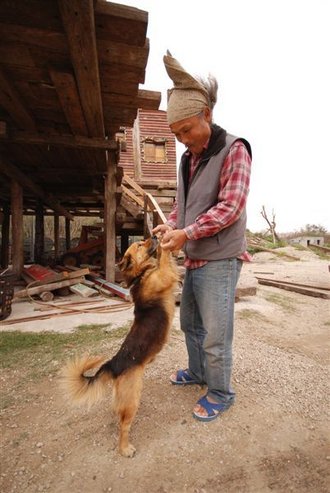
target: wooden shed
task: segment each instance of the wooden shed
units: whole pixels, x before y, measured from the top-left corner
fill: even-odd
[[[13,271],[19,275],[23,267],[23,246],[22,219],[24,214],[33,214],[36,218],[36,256],[43,246],[43,215],[54,215],[55,239],[60,215],[66,217],[66,237],[70,237],[70,220],[77,215],[102,213],[105,223],[106,279],[114,280],[117,205],[121,202],[123,170],[118,164],[120,157],[120,134],[123,128],[133,128],[138,109],[155,111],[159,108],[161,96],[159,92],[140,90],[139,85],[144,83],[149,50],[149,41],[146,36],[149,13],[138,9],[101,0],[1,0],[0,5],[0,220],[2,235],[0,265],[5,268],[8,263],[9,226],[12,219],[12,249]],[[145,173],[145,162],[141,168],[141,178]],[[152,138],[157,137],[156,132],[152,132]]]

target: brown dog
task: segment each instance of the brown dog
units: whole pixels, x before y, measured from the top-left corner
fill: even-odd
[[[129,432],[140,402],[143,375],[146,365],[151,362],[160,351],[166,342],[173,318],[175,305],[174,296],[174,291],[178,278],[176,266],[171,257],[171,252],[162,250],[156,237],[144,241],[133,243],[127,250],[123,258],[118,265],[131,292],[134,303],[134,320],[129,332],[117,353],[109,360],[103,357],[86,357],[69,362],[62,373],[64,387],[74,401],[91,405],[98,401],[105,393],[108,380],[113,382],[113,407],[119,418],[120,426],[119,451],[123,456],[132,457],[136,450],[129,440]],[[157,250],[157,259],[152,256]]]

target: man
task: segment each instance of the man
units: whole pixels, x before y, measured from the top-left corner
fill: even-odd
[[[170,377],[172,384],[207,384],[207,392],[197,403],[193,410],[193,416],[202,421],[212,421],[233,404],[235,396],[231,383],[235,290],[243,260],[248,260],[245,235],[246,223],[246,202],[249,188],[251,159],[251,148],[246,140],[232,136],[212,122],[212,111],[217,99],[218,83],[212,75],[205,80],[194,78],[168,53],[164,58],[165,69],[175,85],[169,92],[167,114],[168,122],[173,135],[188,148],[182,156],[179,171],[177,197],[172,211],[166,224],[157,226],[153,233],[162,233],[162,248],[172,250],[184,249],[186,270],[181,299],[180,314],[181,328],[185,335],[188,357],[188,368],[175,373]]]

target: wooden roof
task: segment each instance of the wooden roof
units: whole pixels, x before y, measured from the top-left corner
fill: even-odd
[[[116,153],[115,133],[121,126],[132,127],[138,108],[158,109],[161,96],[159,92],[140,90],[138,85],[144,83],[150,41],[146,38],[148,13],[135,8],[99,0],[1,0],[0,5],[0,207],[6,202],[10,203],[10,185],[12,177],[24,187],[24,211],[35,208],[38,198],[50,208],[64,214],[63,208],[72,213],[90,209],[103,207],[104,174],[107,170],[107,152]]]

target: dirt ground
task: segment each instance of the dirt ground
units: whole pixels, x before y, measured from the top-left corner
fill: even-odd
[[[246,493],[283,492],[325,493],[330,491],[329,469],[330,463],[329,432],[329,355],[328,336],[330,321],[329,301],[258,284],[256,296],[245,297],[236,303],[236,317],[233,382],[237,397],[235,406],[211,423],[202,423],[193,419],[191,411],[195,403],[205,390],[195,386],[177,387],[170,384],[169,376],[174,369],[186,366],[186,352],[177,314],[169,343],[146,372],[140,408],[132,430],[132,441],[137,449],[136,457],[129,459],[121,457],[117,450],[117,423],[111,412],[111,395],[92,411],[69,409],[60,392],[58,384],[59,362],[53,361],[53,369],[38,381],[31,379],[19,385],[25,374],[25,367],[1,372],[2,395],[14,398],[1,412],[1,492],[101,493],[105,492],[136,493]],[[329,285],[329,260],[322,259],[310,252],[286,247],[284,251],[300,258],[294,261],[268,253],[256,253],[253,263],[244,265],[240,282],[245,285],[255,283],[255,275],[298,282]],[[63,329],[60,316],[55,328],[46,320],[34,326],[35,330]],[[120,312],[120,322],[131,319],[132,311]],[[116,324],[116,314],[103,315],[109,324]],[[24,324],[2,327],[8,330],[24,330]],[[72,330],[75,325],[65,316],[65,330]]]

